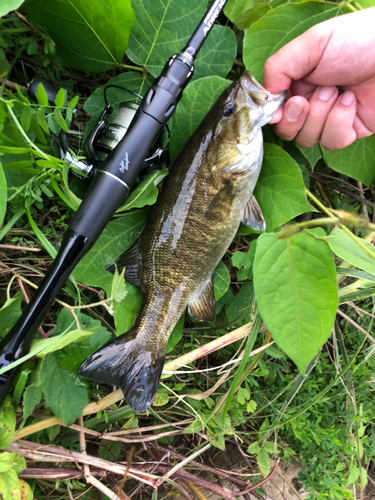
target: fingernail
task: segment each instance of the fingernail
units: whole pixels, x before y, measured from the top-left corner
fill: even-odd
[[[323,101],[329,101],[330,99],[333,95],[336,89],[335,87],[321,87],[318,92],[318,98]]]
[[[355,99],[355,95],[354,92],[349,90],[344,93],[341,98],[341,103],[346,106],[348,106],[352,105]]]
[[[286,103],[285,117],[290,121],[294,121],[298,120],[301,115],[303,111],[304,107],[303,105],[297,102],[293,102]]]

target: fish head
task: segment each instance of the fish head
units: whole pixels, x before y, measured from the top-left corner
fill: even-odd
[[[271,94],[258,83],[249,71],[245,71],[243,75],[223,92],[214,106],[213,126],[211,139],[207,155],[208,161],[214,172],[241,173],[262,157],[263,145],[261,127],[269,122],[285,98],[285,92],[277,94]]]

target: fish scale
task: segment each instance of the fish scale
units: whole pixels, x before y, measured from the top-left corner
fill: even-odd
[[[212,283],[213,272],[236,234],[241,221],[259,230],[264,228],[261,211],[252,194],[260,172],[262,160],[262,126],[270,120],[284,98],[281,94],[273,96],[257,83],[248,71],[239,80],[231,84],[222,94],[174,160],[157,201],[151,209],[144,228],[138,239],[130,249],[117,259],[116,264],[120,272],[125,266],[125,278],[144,293],[143,306],[133,328],[85,360],[80,369],[80,375],[98,382],[121,386],[126,402],[136,411],[143,411],[151,404],[156,393],[164,362],[166,346],[170,333],[188,305],[190,314],[198,320],[215,321],[215,305]]]

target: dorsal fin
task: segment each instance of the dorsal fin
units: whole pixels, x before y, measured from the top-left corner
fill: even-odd
[[[119,274],[125,266],[125,280],[138,288],[141,288],[142,270],[142,256],[141,251],[140,238],[138,238],[132,246],[126,251],[121,255],[117,258],[116,263]],[[110,271],[113,275],[115,272],[115,265],[106,266],[106,270]]]
[[[192,299],[189,304],[188,309],[189,314],[194,318],[200,321],[214,322],[216,318],[215,300],[214,297],[212,281],[211,276],[210,279],[206,281],[203,287]]]
[[[256,199],[253,195],[248,202],[245,208],[244,214],[241,222],[245,225],[255,230],[255,231],[259,231],[264,232],[266,228],[266,225],[262,211]]]

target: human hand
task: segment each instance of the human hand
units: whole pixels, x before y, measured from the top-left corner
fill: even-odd
[[[375,130],[375,34],[374,30],[375,18],[375,7],[337,17],[314,26],[303,34],[286,45],[267,60],[264,69],[263,86],[272,93],[288,90],[287,101],[275,115],[271,123],[275,123],[275,133],[285,140],[295,139],[297,144],[303,147],[311,147],[320,141],[323,146],[329,149],[339,149],[348,146],[357,139],[371,135]]]

